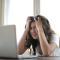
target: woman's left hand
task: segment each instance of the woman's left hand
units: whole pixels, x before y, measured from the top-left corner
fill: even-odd
[[[35,20],[37,31],[38,29],[38,32],[42,30],[43,30],[42,25],[41,19],[39,17],[38,20]]]

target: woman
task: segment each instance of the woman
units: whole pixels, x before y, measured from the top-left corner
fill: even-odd
[[[29,18],[28,16],[27,22],[24,33],[19,43],[18,47],[18,51],[21,55],[22,54],[29,48],[30,48],[31,44],[34,52],[33,53],[33,55],[36,55],[36,51],[37,52],[42,56],[51,56],[55,48],[59,47],[59,38],[51,29],[48,19],[47,19],[44,17],[40,15],[37,15],[35,18],[31,16]]]

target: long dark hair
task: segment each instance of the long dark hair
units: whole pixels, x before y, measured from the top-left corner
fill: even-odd
[[[51,31],[50,25],[48,19],[43,16],[39,15],[38,15],[34,17],[36,18],[35,19],[38,20],[38,17],[41,18],[42,25],[45,35],[47,39],[47,40],[49,44],[51,39],[52,33],[52,29]],[[34,56],[36,53],[36,48],[39,44],[39,40],[35,39],[34,40],[30,33],[30,31],[28,32],[29,36],[27,37],[26,38],[26,42],[25,46],[28,48],[30,48],[31,44],[34,52],[33,53]],[[30,18],[31,21],[29,25],[29,28],[31,28],[31,23],[35,21],[34,18],[33,16],[31,16],[27,18]],[[26,27],[26,26],[25,25],[25,27]]]
[[[34,18],[37,20],[38,20],[38,16],[39,17],[42,23],[42,25],[45,35],[47,39],[48,43],[50,43],[52,35],[52,34],[56,33],[51,29],[50,24],[48,20],[48,19],[43,16],[39,15],[38,15]]]

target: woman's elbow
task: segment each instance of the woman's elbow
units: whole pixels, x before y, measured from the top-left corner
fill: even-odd
[[[51,53],[50,49],[49,51],[47,51],[42,55],[44,56],[48,57],[46,56],[50,56]]]
[[[42,55],[45,57],[48,57],[50,55],[47,53]]]
[[[25,52],[21,52],[23,51],[18,48],[17,49],[17,54],[21,55]]]
[[[22,52],[18,52],[19,55],[22,55],[24,53]]]

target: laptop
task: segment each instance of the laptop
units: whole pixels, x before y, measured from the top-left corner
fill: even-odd
[[[0,26],[0,57],[7,57],[16,58],[17,56],[17,45],[16,32],[16,26],[14,25],[2,25],[4,26]]]

